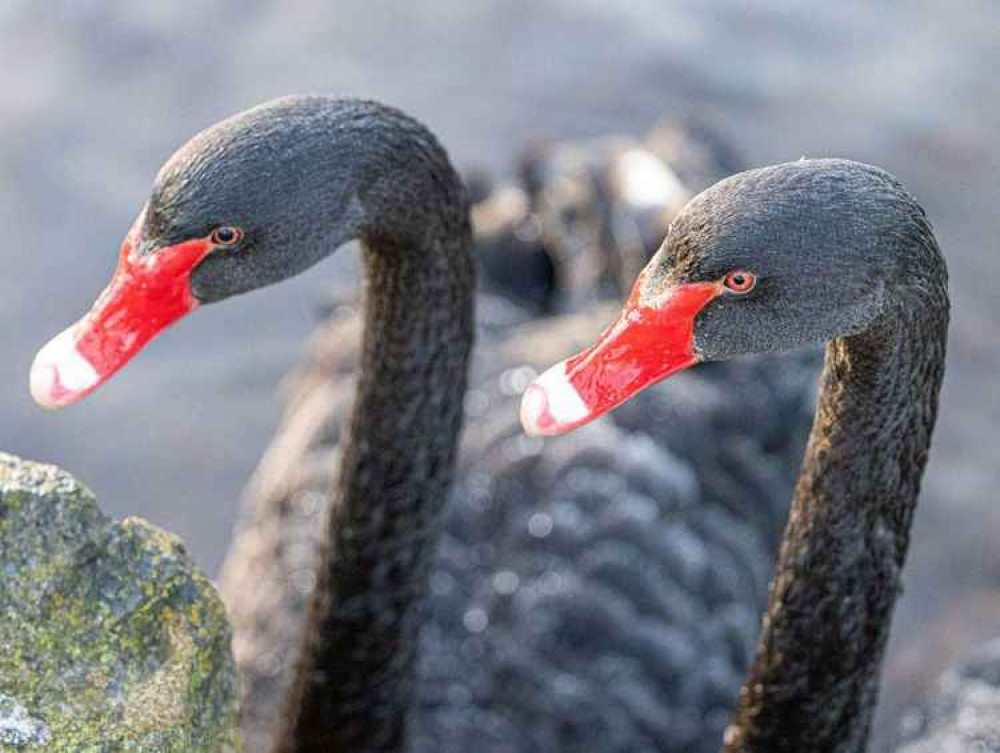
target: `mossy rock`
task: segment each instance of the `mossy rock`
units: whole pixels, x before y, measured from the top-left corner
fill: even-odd
[[[236,727],[237,686],[230,646],[230,627],[214,587],[191,561],[180,540],[139,519],[111,520],[98,510],[93,494],[68,474],[53,466],[27,462],[0,452],[0,751],[147,752],[238,751]]]

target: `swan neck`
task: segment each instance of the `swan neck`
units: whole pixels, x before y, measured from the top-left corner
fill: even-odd
[[[467,367],[473,340],[474,269],[469,251],[470,233],[461,199],[457,207],[442,207],[437,225],[415,236],[415,246],[371,232],[363,243],[366,272],[364,335],[355,403],[309,612],[301,657],[286,706],[277,751],[394,751],[402,747],[406,709],[412,705],[411,691],[420,606],[424,596],[432,552],[451,484],[462,421]]]
[[[943,375],[948,311],[944,269],[938,281],[921,292],[920,302],[899,302],[863,334],[832,341],[828,346],[815,418],[779,555],[754,662],[740,696],[735,718],[726,735],[725,753],[800,751],[854,753],[864,751],[876,702],[879,674],[909,540],[909,534],[937,411],[938,395]]]

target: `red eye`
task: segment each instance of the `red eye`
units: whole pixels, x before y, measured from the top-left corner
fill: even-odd
[[[731,272],[725,276],[723,283],[726,288],[733,293],[742,294],[750,292],[754,287],[756,283],[756,276],[752,273],[742,270]]]
[[[243,238],[243,233],[240,228],[229,226],[222,226],[213,230],[210,236],[210,242],[215,245],[220,246],[232,246],[237,244]]]

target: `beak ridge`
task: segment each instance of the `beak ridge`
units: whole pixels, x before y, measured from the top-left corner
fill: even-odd
[[[678,285],[651,304],[643,301],[638,283],[617,321],[602,334],[591,348],[548,369],[527,388],[522,397],[520,419],[526,434],[537,436],[552,436],[566,433],[595,419],[618,406],[643,389],[698,362],[694,347],[694,319],[706,304],[721,293],[721,284],[710,282]]]
[[[56,409],[79,402],[109,379],[159,333],[200,305],[190,292],[190,272],[213,248],[206,239],[196,239],[161,249],[154,254],[139,256],[132,254],[135,233],[131,233],[122,246],[118,267],[111,282],[85,316],[49,341],[37,354],[30,370],[29,387],[34,400],[43,408]]]

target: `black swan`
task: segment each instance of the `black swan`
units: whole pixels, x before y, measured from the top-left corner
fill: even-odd
[[[492,321],[480,321],[479,334],[498,339],[478,368],[476,387],[465,396],[466,357],[473,337],[473,275],[465,192],[433,135],[406,115],[375,103],[310,97],[284,99],[244,112],[201,133],[174,155],[158,175],[151,197],[126,236],[115,278],[89,314],[41,350],[32,369],[31,390],[41,404],[56,407],[78,401],[102,384],[157,333],[194,308],[295,275],[352,238],[362,239],[366,272],[365,337],[354,409],[322,414],[305,438],[349,422],[319,573],[280,573],[314,595],[308,639],[282,739],[283,749],[400,749],[429,750],[601,750],[706,749],[718,740],[745,669],[783,515],[775,490],[790,490],[797,437],[783,425],[808,399],[799,368],[775,369],[755,363],[719,365],[674,382],[570,440],[546,445],[519,435],[515,396],[534,374],[530,363],[555,360],[555,350],[595,335],[606,310],[578,317],[557,331],[544,322],[519,328],[516,341]],[[457,492],[445,507],[463,405],[477,427],[467,435]],[[315,504],[308,495],[277,514],[293,516]],[[695,458],[708,477],[699,480],[690,469]],[[419,606],[430,590],[430,621]],[[462,578],[472,568],[489,578]],[[684,406],[700,400],[697,415]]]
[[[878,672],[887,640],[922,474],[927,460],[944,369],[949,311],[946,267],[923,210],[894,178],[878,168],[843,160],[804,160],[732,176],[696,197],[674,223],[663,246],[638,279],[623,312],[592,347],[544,372],[525,392],[520,417],[531,435],[562,435],[612,409],[648,385],[698,363],[828,341],[818,407],[780,551],[754,664],[741,692],[734,721],[726,731],[724,751],[863,751],[877,697]]]

